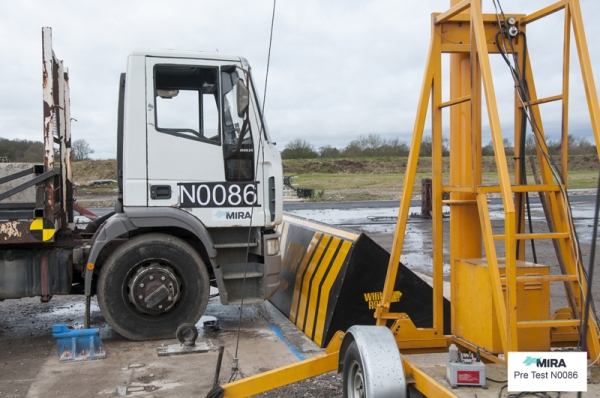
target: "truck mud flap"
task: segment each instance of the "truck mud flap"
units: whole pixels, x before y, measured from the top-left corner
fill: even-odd
[[[353,325],[375,325],[374,312],[376,305],[380,302],[390,254],[366,235],[356,233],[285,214],[278,230],[281,234],[282,268],[280,275],[281,286],[270,301],[315,343],[324,348],[338,330],[345,331]],[[430,286],[404,265],[400,264],[391,304],[391,312],[405,312],[418,328],[432,327],[432,310],[433,292]],[[450,302],[444,301],[444,334],[450,333]]]

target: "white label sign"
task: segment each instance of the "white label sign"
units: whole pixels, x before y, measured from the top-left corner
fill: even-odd
[[[566,352],[554,351],[552,352],[509,352],[508,361],[508,392],[515,392],[528,391],[535,392],[558,391],[564,392],[579,391],[587,391],[587,352]]]

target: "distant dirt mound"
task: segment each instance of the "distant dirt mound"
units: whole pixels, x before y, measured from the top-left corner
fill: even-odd
[[[108,159],[104,160],[88,160],[73,162],[73,178],[75,183],[81,185],[89,185],[90,180],[102,180],[109,179],[116,180],[117,176],[116,171],[116,159]]]
[[[284,174],[371,174],[369,167],[365,165],[364,160],[334,159],[316,159],[304,160],[300,159],[291,161],[287,160],[283,161]]]
[[[335,164],[339,167],[343,169],[339,172],[351,174],[362,173],[364,170],[364,165],[360,162],[353,161],[347,160],[342,159],[342,160],[335,161]]]
[[[302,171],[305,173],[338,173],[351,174],[362,173],[364,169],[364,166],[361,162],[344,159],[340,160],[322,160],[309,162],[306,166],[305,170]]]
[[[283,159],[283,170],[285,175],[320,174],[380,174],[405,173],[408,161],[407,157],[376,157],[367,158],[337,159],[320,158],[314,159]],[[598,170],[600,163],[596,157],[588,155],[570,155],[568,161],[569,171],[573,172]],[[497,173],[495,157],[491,156],[482,156],[482,163],[483,173]],[[432,169],[431,157],[420,157],[418,160],[417,173],[430,173]],[[513,155],[506,156],[509,173],[513,173],[514,161]],[[449,157],[443,157],[442,162],[443,173],[449,172]],[[561,161],[560,156],[553,156],[554,162],[559,166]]]

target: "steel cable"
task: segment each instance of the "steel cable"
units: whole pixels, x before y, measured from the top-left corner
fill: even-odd
[[[232,372],[229,382],[234,381],[239,370],[238,367],[238,352],[244,301],[245,289],[250,242],[252,234],[252,225],[254,210],[254,206],[251,207],[246,253],[246,257],[244,269],[244,276],[242,284],[242,293],[240,305],[236,341],[235,354],[233,359]],[[265,82],[262,109],[259,109],[259,118],[256,119],[260,121],[258,149],[259,148],[256,160],[255,174],[258,167],[261,153],[260,149],[262,144],[262,140],[265,129],[263,118],[264,118],[264,110],[266,98],[272,43],[274,22],[276,6],[276,0],[274,0],[270,33],[268,56],[267,62]],[[249,71],[246,72],[246,80],[249,84],[251,80]],[[256,195],[258,195],[257,183],[255,179],[254,184],[254,190]],[[255,112],[255,118],[257,116]]]

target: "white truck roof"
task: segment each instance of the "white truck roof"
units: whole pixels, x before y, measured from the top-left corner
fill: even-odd
[[[155,57],[178,58],[206,59],[224,61],[232,61],[239,62],[243,59],[239,56],[213,52],[193,51],[166,49],[159,50],[153,49],[138,49],[131,52],[129,56],[146,56]]]

